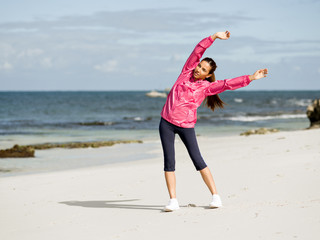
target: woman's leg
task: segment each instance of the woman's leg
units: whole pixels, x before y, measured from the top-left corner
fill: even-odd
[[[185,129],[181,129],[178,133],[180,137],[184,143],[193,162],[197,170],[200,171],[202,177],[204,181],[211,193],[212,194],[217,194],[217,192],[215,184],[211,173],[209,169],[203,159],[200,152],[198,145],[194,128],[187,128]]]
[[[209,168],[207,167],[201,170],[200,171],[202,177],[205,183],[209,189],[212,195],[214,194],[218,194],[216,188],[215,183],[213,179],[212,175]]]
[[[159,129],[160,137],[162,145],[164,157],[164,168],[165,178],[170,198],[176,198],[176,187],[175,166],[175,156],[174,145],[175,135],[174,126],[163,119],[162,118],[160,122]]]
[[[165,171],[165,176],[167,187],[169,193],[170,199],[175,198],[176,198],[176,181],[175,172],[173,171]]]

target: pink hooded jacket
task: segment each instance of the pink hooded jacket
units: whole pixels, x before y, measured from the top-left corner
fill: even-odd
[[[216,82],[211,82],[204,80],[196,80],[193,76],[193,71],[199,63],[202,56],[206,49],[213,43],[213,39],[209,36],[199,42],[187,60],[183,68],[181,73],[172,88],[168,96],[161,113],[162,118],[177,126],[185,128],[193,128],[197,120],[197,109],[207,96],[218,94],[226,90],[233,90],[247,86],[250,82],[249,75],[246,75],[235,78],[215,81]]]

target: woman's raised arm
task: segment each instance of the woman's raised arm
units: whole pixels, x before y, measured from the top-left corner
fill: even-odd
[[[182,72],[186,71],[190,71],[194,69],[199,63],[202,56],[207,48],[210,47],[214,40],[218,38],[218,39],[227,40],[230,36],[230,32],[226,31],[224,32],[217,32],[214,34],[202,40],[198,43],[189,57],[186,62],[182,70]]]
[[[210,36],[206,38],[205,38],[198,43],[194,49],[192,53],[191,53],[182,69],[182,72],[185,72],[194,70],[197,65],[199,64],[200,60],[204,53],[207,48],[211,46],[214,40],[213,40],[211,36]]]

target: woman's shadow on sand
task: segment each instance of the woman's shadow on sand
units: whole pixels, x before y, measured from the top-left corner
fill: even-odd
[[[97,201],[68,201],[60,202],[58,203],[65,204],[71,206],[77,206],[91,208],[114,208],[127,209],[152,210],[156,210],[161,211],[163,208],[163,206],[157,205],[147,205],[129,204],[125,204],[126,202],[137,201],[141,199],[130,199],[128,200],[119,200],[103,201],[105,200]]]
[[[127,200],[115,200],[87,201],[70,201],[58,202],[61,204],[65,204],[71,206],[77,206],[91,208],[109,208],[128,209],[149,210],[156,210],[162,212],[164,212],[164,206],[162,205],[148,205],[130,204],[126,204],[124,203],[134,201],[138,201],[141,199],[129,199]],[[183,206],[179,206],[182,208],[196,207],[200,207],[206,209],[211,209],[207,206],[195,206],[195,204],[190,204]]]

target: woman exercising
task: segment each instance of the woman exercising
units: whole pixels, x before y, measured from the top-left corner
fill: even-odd
[[[175,134],[178,134],[185,145],[197,171],[200,171],[202,178],[212,194],[212,199],[208,206],[212,208],[217,208],[222,206],[221,198],[218,194],[212,175],[210,171],[202,157],[198,146],[194,127],[197,120],[197,109],[204,100],[206,104],[213,112],[216,107],[223,108],[224,102],[219,98],[218,94],[226,90],[234,90],[248,85],[251,81],[266,77],[268,69],[259,69],[252,75],[246,75],[234,78],[216,81],[214,73],[217,66],[213,59],[209,58],[204,58],[201,62],[200,60],[206,49],[217,39],[227,40],[230,36],[230,32],[218,32],[200,41],[196,46],[184,65],[180,75],[171,89],[161,113],[161,119],[159,127],[159,131],[164,155],[164,170],[166,182],[170,198],[168,205],[164,207],[164,211],[173,211],[179,209],[179,205],[176,196],[175,160],[174,145]]]

